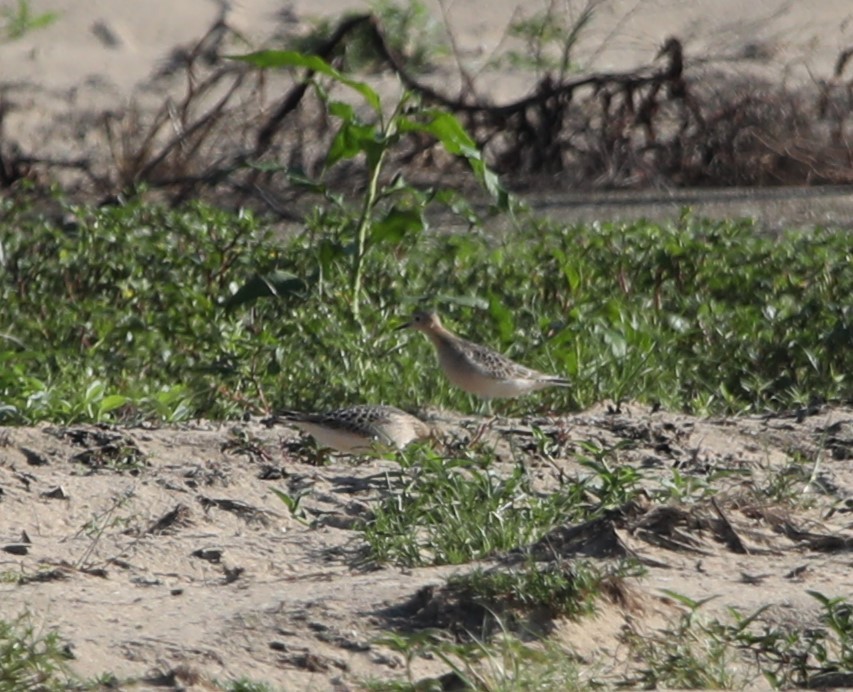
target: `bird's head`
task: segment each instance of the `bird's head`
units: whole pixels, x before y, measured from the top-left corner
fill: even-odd
[[[414,313],[409,321],[400,326],[398,329],[405,329],[409,328],[424,332],[430,332],[441,328],[441,321],[437,313],[431,310],[423,310]]]

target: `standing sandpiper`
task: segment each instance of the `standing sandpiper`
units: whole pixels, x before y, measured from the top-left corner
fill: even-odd
[[[454,334],[443,326],[438,315],[431,311],[419,311],[414,314],[411,320],[399,328],[412,328],[424,333],[434,345],[440,366],[451,383],[471,394],[485,399],[518,397],[551,386],[570,386],[570,382],[565,378],[549,375],[526,367],[489,348],[466,340]]]
[[[312,436],[321,447],[326,447],[347,454],[370,453],[378,444],[402,449],[413,440],[428,437],[432,428],[418,418],[392,406],[380,405],[359,405],[326,413],[304,413],[292,411],[284,411],[263,422],[270,424],[281,421],[292,424]]]

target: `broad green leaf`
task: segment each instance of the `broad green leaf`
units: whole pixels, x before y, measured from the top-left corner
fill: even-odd
[[[266,50],[238,56],[225,56],[231,59],[242,61],[262,69],[290,67],[295,68],[301,67],[327,76],[353,89],[362,95],[377,114],[381,114],[381,102],[379,96],[371,87],[364,83],[347,77],[334,68],[318,56],[308,55],[293,51]]]
[[[431,110],[424,113],[428,120],[423,122],[401,117],[397,123],[401,132],[422,132],[430,134],[438,140],[449,153],[464,156],[469,159],[479,159],[480,155],[475,142],[470,136],[456,117],[449,113],[435,110]]]
[[[350,122],[343,122],[331,144],[326,159],[326,168],[330,167],[341,160],[353,158],[364,151],[369,157],[373,155],[373,150],[382,145],[377,140],[376,132],[372,126],[358,124]]]
[[[563,273],[569,285],[570,290],[574,293],[577,292],[581,284],[581,279],[580,272],[577,266],[566,262],[562,266]]]
[[[99,414],[103,415],[104,414],[121,407],[128,403],[129,399],[126,396],[115,394],[104,397],[103,400],[99,403],[98,408]]]
[[[346,121],[356,121],[357,117],[354,109],[351,105],[344,102],[336,101],[331,101],[327,103],[328,110],[330,115],[341,118]]]
[[[373,243],[378,244],[386,243],[395,244],[401,242],[407,235],[420,233],[424,228],[424,221],[421,209],[401,209],[395,206],[390,209],[383,219],[374,222],[371,231],[371,239]]]
[[[104,383],[99,380],[94,380],[87,388],[84,395],[84,401],[90,402],[100,398],[103,394],[105,387]]]
[[[427,122],[421,122],[403,117],[399,118],[398,127],[401,132],[425,132],[436,138],[449,153],[465,157],[475,175],[494,201],[499,210],[507,211],[511,209],[511,199],[509,193],[503,188],[497,175],[485,163],[475,142],[454,115],[442,111],[432,110],[426,112]]]

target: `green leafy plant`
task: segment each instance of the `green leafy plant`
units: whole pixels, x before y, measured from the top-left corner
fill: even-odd
[[[635,656],[642,664],[640,678],[631,683],[654,687],[659,686],[692,689],[728,689],[742,686],[746,681],[734,672],[737,654],[731,643],[722,638],[711,635],[702,625],[699,609],[714,597],[697,601],[681,594],[665,591],[669,596],[684,606],[685,611],[675,624],[658,633],[641,635],[630,631],[626,633],[626,639]]]
[[[643,666],[639,680],[643,685],[692,688],[726,688],[747,685],[762,677],[775,688],[841,686],[853,671],[853,607],[845,598],[830,598],[812,590],[808,592],[822,606],[819,621],[822,626],[781,626],[768,623],[764,618],[768,605],[746,615],[733,608],[727,609],[732,619],[725,621],[701,616],[699,611],[710,599],[698,601],[667,590],[668,595],[684,606],[686,610],[674,626],[655,634],[628,633],[626,639]]]
[[[631,500],[638,491],[641,475],[634,467],[617,463],[613,465],[608,462],[608,457],[618,455],[618,448],[607,449],[591,443],[582,443],[583,450],[592,455],[579,457],[579,463],[591,470],[594,474],[592,482],[587,485],[588,491],[597,496],[602,508],[616,508]]]
[[[821,608],[817,627],[784,627],[776,625],[753,626],[761,611],[748,617],[732,610],[735,624],[722,629],[723,635],[736,642],[738,646],[753,655],[765,678],[776,688],[803,687],[809,688],[841,686],[848,685],[853,673],[853,603],[842,597],[831,598],[815,591],[806,592],[818,602]]]
[[[340,125],[327,153],[324,167],[326,172],[340,162],[363,156],[366,166],[366,187],[358,208],[352,211],[342,196],[331,194],[322,181],[311,181],[311,188],[322,191],[331,208],[327,211],[317,210],[314,217],[325,227],[334,229],[330,243],[325,246],[332,257],[351,256],[351,306],[354,319],[359,319],[365,259],[369,251],[401,243],[407,236],[419,234],[425,227],[424,213],[428,196],[418,192],[398,176],[385,184],[381,183],[386,154],[406,135],[417,133],[433,137],[447,152],[466,159],[476,177],[503,208],[509,209],[509,198],[496,177],[487,167],[475,143],[454,116],[443,111],[419,108],[411,95],[405,94],[389,116],[385,115],[379,96],[369,85],[346,76],[316,56],[289,51],[263,51],[235,58],[261,68],[304,68],[351,88],[361,96],[371,112],[371,120],[363,120],[354,107],[346,102],[330,100],[324,89],[318,87],[317,91],[325,102],[330,115],[340,120]]]
[[[500,552],[528,546],[558,524],[595,517],[612,505],[613,495],[608,488],[600,488],[595,478],[564,481],[556,492],[545,494],[535,492],[520,460],[508,475],[492,469],[493,456],[488,450],[452,457],[444,456],[430,449],[420,448],[409,453],[408,467],[401,469],[399,477],[389,480],[389,492],[374,510],[374,516],[361,527],[373,560],[403,565],[444,564],[460,564]]]
[[[124,422],[152,419],[178,422],[194,416],[230,418],[249,410],[273,408],[321,409],[372,400],[414,407],[429,405],[464,411],[472,407],[467,395],[445,384],[426,339],[393,330],[423,298],[442,308],[447,322],[466,338],[487,344],[528,365],[571,378],[571,389],[543,392],[510,403],[513,412],[524,413],[546,406],[569,411],[608,398],[629,398],[702,414],[776,410],[800,405],[803,390],[828,401],[852,398],[853,350],[844,347],[853,337],[853,316],[847,298],[853,290],[853,274],[844,270],[849,247],[844,235],[822,230],[762,238],[751,224],[686,218],[675,226],[640,223],[569,227],[520,216],[520,228],[506,237],[404,231],[400,241],[367,237],[361,263],[360,322],[352,320],[355,227],[350,221],[335,226],[329,206],[308,218],[309,232],[285,241],[251,213],[231,214],[197,203],[173,211],[136,201],[99,209],[66,207],[77,221],[73,228],[59,228],[22,203],[7,203],[0,224],[4,260],[0,267],[0,323],[7,338],[0,339],[0,418],[4,423],[42,420]],[[371,229],[389,215],[411,218],[379,201]],[[632,478],[614,478],[609,491],[631,490]],[[406,196],[417,215],[421,202]],[[607,458],[611,474],[624,473]]]
[[[271,489],[275,495],[286,507],[294,519],[305,525],[309,524],[307,511],[301,505],[301,501],[306,493],[304,491],[293,495],[277,489]]]

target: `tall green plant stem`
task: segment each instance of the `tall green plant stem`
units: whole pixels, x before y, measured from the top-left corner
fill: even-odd
[[[377,129],[379,137],[374,145],[364,148],[370,172],[367,191],[364,198],[356,232],[356,254],[353,268],[352,285],[352,313],[356,322],[360,322],[360,304],[364,258],[368,248],[368,235],[373,219],[373,211],[381,194],[379,183],[380,176],[386,155],[394,142],[399,131],[398,124],[408,97],[404,95],[397,104],[391,115],[386,122],[378,109],[379,122]]]
[[[352,285],[352,312],[355,320],[359,322],[360,310],[360,299],[363,269],[363,262],[367,247],[367,236],[372,220],[372,212],[378,197],[379,179],[387,148],[381,144],[378,155],[372,163],[367,191],[364,197],[356,235],[356,254],[353,268]],[[369,160],[374,158],[368,153]]]

